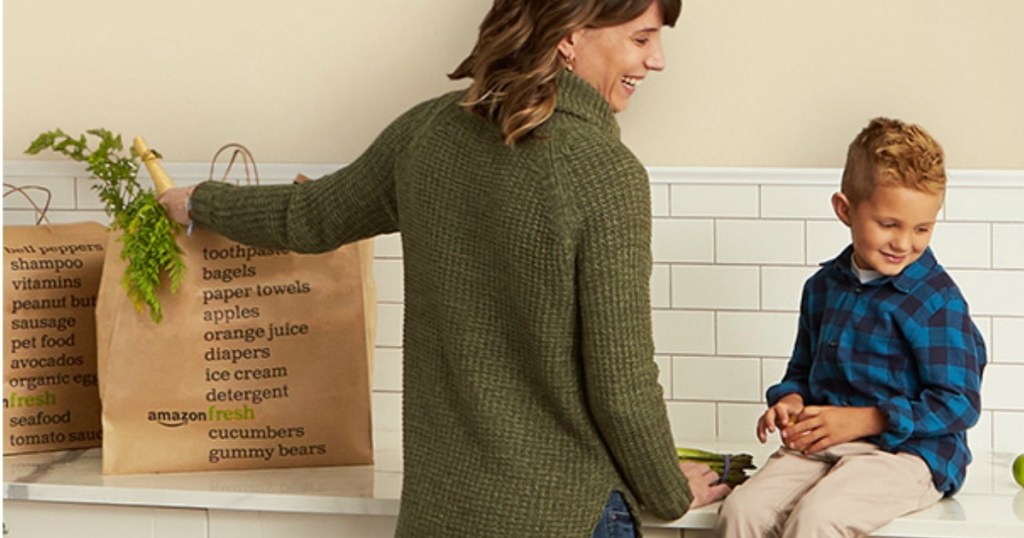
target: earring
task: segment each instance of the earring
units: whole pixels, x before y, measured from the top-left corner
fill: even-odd
[[[565,69],[570,72],[573,72],[574,70],[575,55],[571,53],[569,57],[565,59],[566,64],[565,65]]]

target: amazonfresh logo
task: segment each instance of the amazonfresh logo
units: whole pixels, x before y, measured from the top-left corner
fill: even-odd
[[[178,410],[154,410],[148,411],[147,420],[169,428],[177,428],[193,422],[214,422],[255,420],[255,412],[253,408],[247,405],[237,408],[221,408],[212,404],[208,409],[200,411]]]

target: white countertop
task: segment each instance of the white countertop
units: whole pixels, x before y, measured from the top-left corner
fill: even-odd
[[[398,514],[402,480],[400,448],[397,441],[375,449],[375,464],[371,466],[321,467],[209,472],[117,475],[101,475],[102,454],[100,449],[75,450],[10,456],[3,456],[4,499],[33,501],[279,512],[394,516]]]
[[[4,457],[4,500],[77,503],[321,514],[397,516],[402,481],[400,440],[396,434],[379,433],[376,437],[375,466],[302,468],[242,471],[124,475],[102,475],[100,449],[52,452]],[[1012,454],[978,454],[970,467],[964,488],[954,497],[925,510],[896,520],[874,534],[881,537],[978,538],[1024,538],[1024,490],[1013,481],[1010,472]],[[715,522],[717,505],[694,510],[674,522],[659,522],[647,517],[644,522],[651,527],[710,529]],[[744,446],[696,442],[688,445],[717,451],[747,452],[755,455],[755,463],[763,462],[772,447]]]

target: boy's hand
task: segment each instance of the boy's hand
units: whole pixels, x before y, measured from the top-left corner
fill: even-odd
[[[798,416],[795,424],[783,428],[781,433],[786,447],[809,454],[817,453],[834,445],[882,433],[886,427],[886,416],[876,407],[806,406]]]
[[[759,418],[757,426],[757,435],[759,440],[762,444],[766,442],[768,433],[775,433],[776,427],[784,428],[796,422],[796,418],[804,409],[802,396],[796,393],[791,393],[781,398],[772,406]]]
[[[707,464],[684,461],[678,464],[688,481],[690,490],[693,497],[689,508],[694,509],[722,499],[731,492],[731,488],[725,483],[719,483],[719,475],[713,471]]]

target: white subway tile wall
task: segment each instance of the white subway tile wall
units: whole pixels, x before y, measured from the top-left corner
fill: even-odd
[[[376,286],[377,301],[381,303],[402,303],[404,299],[403,294],[403,265],[401,259],[386,259],[377,257],[374,261],[373,268],[373,274],[375,282],[382,282],[388,284],[384,286]]]
[[[796,313],[755,311],[743,312],[720,311],[716,313],[717,335],[717,353],[723,355],[788,357],[792,350],[795,339],[798,317]]]
[[[401,348],[402,344],[402,324],[404,308],[403,304],[383,303],[378,301],[377,313],[376,340],[377,346],[387,348]],[[378,290],[390,285],[390,283],[377,283]]]
[[[993,362],[1006,363],[1016,363],[1024,365],[1024,318],[995,318],[992,324],[992,335],[990,339],[989,352]]]
[[[975,223],[941,222],[936,227],[932,237],[931,246],[939,262],[947,268],[969,268],[986,269],[992,267],[992,227],[986,223]]]
[[[781,311],[795,313],[799,312],[800,300],[804,283],[817,269],[817,265],[796,267],[766,266],[761,266],[761,299],[760,308],[766,311]]]
[[[717,405],[714,401],[698,402],[688,402],[677,400],[668,400],[666,404],[669,419],[673,433],[673,437],[677,445],[686,446],[691,446],[702,441],[717,439]]]
[[[993,417],[994,413],[991,411],[983,411],[976,425],[968,431],[968,443],[971,450],[979,453],[992,451],[994,446],[993,431]]]
[[[652,308],[659,309],[664,309],[671,308],[671,278],[672,269],[669,265],[656,264],[652,267],[651,284],[651,291]]]
[[[949,272],[958,284],[970,306],[971,312],[973,316],[1011,317],[1021,315],[1022,305],[1024,301],[1024,270],[999,270],[993,269],[983,270],[967,269],[961,270],[950,267]]]
[[[772,384],[777,382],[782,379],[788,366],[788,358],[766,358],[761,360],[761,382],[762,391],[759,395],[759,402],[766,402],[765,389]]]
[[[719,401],[742,402],[756,401],[760,392],[760,373],[758,368],[759,360],[754,358],[700,357],[682,357],[678,356],[673,358],[673,394],[680,395],[675,399],[690,401]]]
[[[715,261],[722,265],[736,264],[749,264],[753,265],[770,264],[802,265],[805,260],[805,227],[803,221],[791,221],[764,219],[753,220],[716,220]]]
[[[838,190],[840,176],[837,175],[833,185],[821,186],[808,186],[774,185],[761,187],[761,210],[759,216],[768,219],[833,219],[833,212],[831,198]]]
[[[682,217],[700,217],[723,218],[729,217],[746,218],[755,218],[759,216],[758,199],[758,189],[756,185],[725,185],[721,186],[707,185],[672,185],[670,191],[670,198],[671,216]]]
[[[654,357],[659,370],[659,383],[663,389],[663,395],[666,400],[673,400],[672,373],[673,371],[671,363],[671,357],[662,355]]]
[[[1024,413],[1018,413],[997,411],[992,413],[992,424],[991,429],[994,433],[991,450],[1013,454],[1022,453],[1022,446],[1020,442],[1020,433],[1024,431]]]
[[[834,258],[846,247],[850,240],[849,230],[837,218],[833,217],[827,220],[806,222],[807,234],[807,246],[805,262],[809,266],[816,267],[822,262]]]
[[[756,421],[763,412],[765,407],[761,404],[747,403],[719,403],[717,410],[718,435],[717,440],[730,443],[748,443],[756,440],[755,429]],[[778,443],[780,439],[776,436],[771,442]]]
[[[703,441],[754,442],[754,422],[764,408],[764,391],[783,376],[795,335],[801,287],[820,262],[836,256],[849,242],[849,231],[834,218],[829,198],[838,188],[840,170],[793,170],[790,181],[785,170],[730,169],[661,169],[652,175],[653,242],[654,268],[651,278],[655,355],[676,443],[694,445]],[[1024,171],[994,172],[954,172],[932,244],[938,258],[960,284],[988,346],[990,363],[983,379],[982,419],[968,434],[975,450],[1024,451],[1024,297]],[[378,292],[377,339],[373,385],[375,430],[392,432],[401,426],[403,270],[400,235],[394,234],[376,239],[374,272]],[[20,161],[4,164],[5,183],[47,186],[53,193],[50,217],[53,222],[108,221],[83,172],[73,166],[53,161]],[[331,171],[329,165],[261,165],[261,175],[281,183],[302,170]],[[13,197],[5,199],[4,224],[30,224],[35,217],[27,204]],[[170,174],[188,185],[205,177],[206,165],[168,163]]]
[[[713,263],[715,251],[714,230],[714,220],[685,220],[669,218],[654,218],[652,234],[652,252],[655,260],[662,263]]]
[[[690,354],[705,355],[714,353],[714,313],[710,311],[653,310],[653,324],[655,352],[659,354]]]
[[[757,309],[760,302],[760,283],[758,266],[751,266],[678,265],[671,269],[672,298],[671,302],[672,308],[687,309],[721,309],[748,310]]]
[[[993,234],[992,239],[993,267],[1000,269],[1024,269],[1024,224],[994,224],[992,228]]]
[[[986,408],[996,411],[1024,411],[1024,397],[1022,397],[1021,389],[1024,385],[1024,365],[1014,364],[992,363],[987,366],[982,389],[982,401]]]
[[[987,222],[1001,222],[1020,223],[1024,211],[1024,189],[1016,188],[988,188],[968,186],[960,187],[950,186],[947,193],[945,216],[949,221]]]
[[[652,197],[652,215],[656,217],[668,217],[671,213],[669,191],[670,187],[666,184],[660,185],[652,185],[651,189]]]

